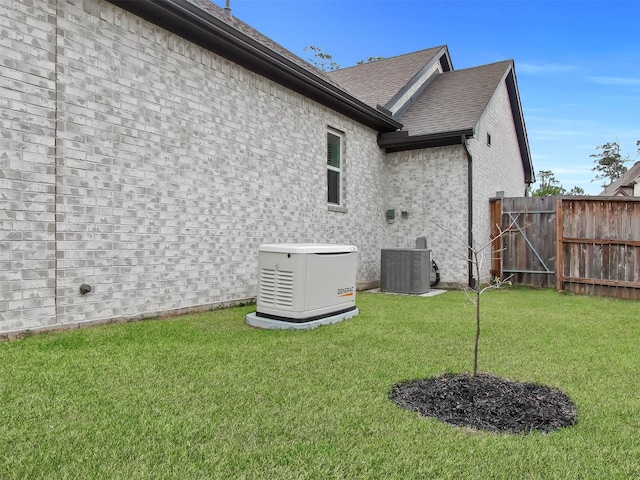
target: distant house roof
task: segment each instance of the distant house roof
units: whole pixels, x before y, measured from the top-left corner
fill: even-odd
[[[640,183],[640,161],[638,161],[619,178],[606,187],[602,193],[599,194],[602,196],[634,196],[634,188],[635,184]]]

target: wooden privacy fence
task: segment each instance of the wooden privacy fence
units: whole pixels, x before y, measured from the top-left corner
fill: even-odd
[[[621,298],[640,299],[640,199],[631,199],[627,197],[565,197],[498,198],[490,200],[492,236],[496,238],[501,230],[505,232],[499,241],[494,242],[492,265],[492,275],[504,278],[510,275],[514,284],[542,287],[554,287],[559,290],[582,294],[610,296]]]

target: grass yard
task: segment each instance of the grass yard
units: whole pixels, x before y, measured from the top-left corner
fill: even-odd
[[[464,430],[403,410],[388,400],[388,392],[398,381],[471,370],[474,331],[473,310],[460,291],[429,298],[368,293],[358,294],[359,317],[311,331],[263,331],[247,328],[243,317],[255,307],[235,308],[165,320],[113,325],[39,335],[0,344],[0,478],[5,479],[538,479],[640,479],[640,302],[562,295],[554,291],[514,288],[483,294],[483,327],[480,350],[480,370],[520,381],[537,382],[562,389],[578,405],[578,424],[549,434],[503,435]]]

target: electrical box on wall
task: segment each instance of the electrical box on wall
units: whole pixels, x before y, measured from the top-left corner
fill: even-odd
[[[314,326],[337,321],[357,315],[358,311],[355,305],[356,287],[357,247],[350,245],[315,244],[266,244],[259,247],[258,256],[258,291],[256,301],[256,312],[247,316],[247,324],[263,328],[303,328],[307,325]]]

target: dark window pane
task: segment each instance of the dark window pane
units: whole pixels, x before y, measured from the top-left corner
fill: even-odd
[[[340,193],[339,189],[340,185],[340,176],[339,172],[328,170],[328,176],[327,180],[328,184],[328,203],[336,204],[340,204]]]

